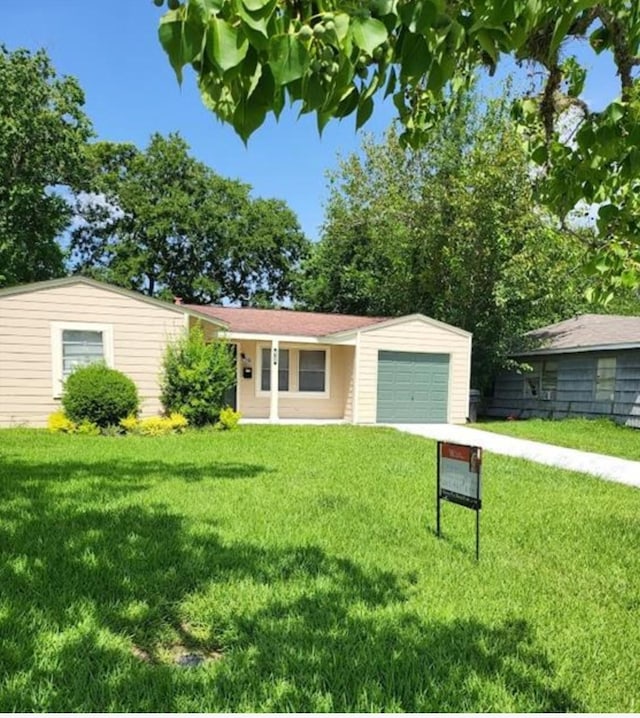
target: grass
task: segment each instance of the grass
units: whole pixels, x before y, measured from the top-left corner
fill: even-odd
[[[539,419],[530,419],[513,421],[495,420],[486,420],[474,425],[476,428],[519,438],[528,439],[541,442],[638,461],[640,461],[640,430],[619,425],[607,419],[593,419],[571,418],[561,420]]]
[[[640,640],[640,490],[505,457],[485,455],[480,564],[474,560],[474,512],[447,503],[443,507],[444,540],[435,537],[435,445],[417,437],[375,428],[245,426],[232,433],[189,434],[159,438],[67,436],[26,429],[0,431],[0,712],[311,712],[315,711],[508,712],[631,712],[640,710],[637,656]],[[181,668],[171,661],[180,650],[203,651],[212,659],[198,668]]]

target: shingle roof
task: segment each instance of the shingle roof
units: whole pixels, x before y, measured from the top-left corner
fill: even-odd
[[[633,347],[640,347],[640,316],[630,316],[585,314],[529,332],[526,337],[535,344],[523,354],[542,354],[550,352],[576,351],[600,348]]]
[[[185,305],[187,309],[193,309],[226,323],[231,333],[310,336],[320,337],[339,332],[363,328],[389,320],[388,318],[306,312],[283,309],[262,309],[239,307],[207,306]]]

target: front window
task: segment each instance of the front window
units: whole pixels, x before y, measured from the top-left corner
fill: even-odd
[[[285,349],[279,349],[278,368],[278,391],[289,391],[289,350]],[[271,385],[271,349],[263,347],[261,359],[261,391],[270,391]]]
[[[597,362],[595,392],[595,401],[613,401],[614,397],[616,370],[616,357],[610,358],[599,358]]]
[[[103,332],[86,330],[64,329],[62,333],[62,377],[65,381],[73,370],[78,367],[105,360]]]
[[[323,350],[300,350],[299,355],[298,384],[300,392],[324,392],[326,383],[326,352]]]

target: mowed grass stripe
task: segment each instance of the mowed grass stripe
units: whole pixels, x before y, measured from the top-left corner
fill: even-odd
[[[603,454],[640,462],[640,429],[619,425],[608,419],[569,418],[556,420],[544,419],[530,419],[513,421],[491,420],[484,420],[474,426],[479,429],[507,435],[584,451]]]
[[[34,430],[0,431],[0,711],[151,711],[156,712],[279,711],[635,711],[640,701],[636,662],[640,633],[639,490],[506,457],[485,455],[480,564],[474,562],[474,512],[443,504],[443,540],[435,538],[435,443],[387,429],[342,426],[324,427],[243,426],[231,433],[205,432],[158,438],[57,436]],[[184,669],[171,662],[178,646],[212,657],[203,667]]]

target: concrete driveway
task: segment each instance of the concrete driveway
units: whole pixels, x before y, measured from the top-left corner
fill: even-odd
[[[640,488],[640,462],[633,461],[536,442],[502,435],[463,426],[444,424],[392,424],[393,428],[427,438],[477,446],[494,453],[523,458],[531,461],[589,474],[608,480]]]

